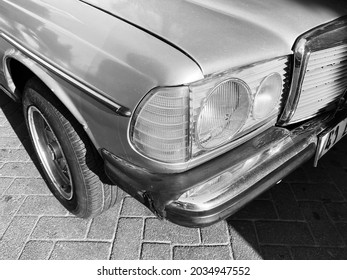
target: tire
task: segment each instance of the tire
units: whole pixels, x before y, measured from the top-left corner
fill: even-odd
[[[26,123],[33,146],[40,163],[45,179],[50,190],[53,194],[66,209],[73,214],[79,217],[86,218],[98,215],[110,208],[116,203],[118,190],[117,186],[112,186],[104,172],[102,159],[90,141],[83,128],[71,114],[43,83],[38,78],[32,78],[25,85],[23,97],[23,109]]]

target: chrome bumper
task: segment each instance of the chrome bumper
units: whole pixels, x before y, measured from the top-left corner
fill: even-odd
[[[333,118],[326,116],[311,120],[292,130],[278,127],[273,127],[239,147],[202,165],[183,173],[173,174],[155,174],[134,166],[104,150],[102,153],[105,160],[105,169],[110,178],[122,188],[147,206],[158,215],[183,226],[196,227],[207,226],[229,216],[250,201],[280,180],[315,154],[318,140],[318,135],[326,129],[331,127],[341,119],[346,117],[346,113],[340,113],[338,117]],[[209,189],[210,199],[202,201],[197,190],[194,198],[190,199],[188,194],[183,200],[181,195],[225,173],[232,174],[228,182],[228,187],[221,190]]]

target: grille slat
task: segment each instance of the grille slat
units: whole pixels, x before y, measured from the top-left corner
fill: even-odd
[[[333,69],[327,73],[321,72],[314,76],[307,77],[306,82],[303,89],[301,90],[305,91],[307,89],[312,88],[317,86],[317,84],[320,85],[327,83],[331,83],[338,80],[345,78],[347,75],[347,69]]]
[[[315,86],[307,89],[302,92],[302,96],[301,101],[303,101],[309,99],[313,101],[317,99],[321,94],[325,96],[327,91],[338,89],[342,90],[346,85],[346,79],[341,78],[341,79],[328,83]],[[326,95],[329,96],[329,95],[330,94]]]
[[[307,74],[311,74],[311,72],[316,71],[320,71],[324,70],[325,67],[329,68],[332,67],[337,66],[341,63],[347,63],[347,61],[342,61],[347,58],[346,57],[347,55],[347,53],[344,53],[344,55],[335,55],[331,57],[318,60],[313,63],[308,64],[308,69]]]
[[[317,51],[311,53],[307,65],[306,72],[303,79],[300,97],[295,113],[291,121],[295,122],[315,116],[330,106],[337,103],[347,87],[347,44],[342,44],[342,45],[335,47]]]
[[[330,71],[339,70],[343,70],[347,65],[347,61],[341,61],[338,63],[332,64],[327,61],[327,62],[323,63],[327,65],[316,68],[310,68],[309,72],[306,72],[305,80],[310,78],[315,77],[320,74],[329,72]]]
[[[338,47],[334,47],[317,51],[311,53],[310,62],[308,63],[314,63],[316,59],[321,60],[319,59],[330,58],[334,56],[338,56],[346,52],[347,52],[347,45],[342,45]]]
[[[331,100],[327,102],[326,103],[326,107],[322,108],[321,107],[319,104],[315,104],[314,106],[311,107],[314,108],[316,110],[321,110],[327,107],[330,107],[328,106],[334,103],[334,102],[335,101]],[[303,114],[304,116],[304,113]]]
[[[346,50],[347,50],[347,45],[341,44],[343,45],[341,45],[331,48],[324,49],[314,52],[313,55],[319,58],[321,56],[325,57],[330,55],[334,53],[340,53]]]
[[[321,102],[324,102],[324,104],[327,104],[331,102],[336,101],[336,99],[340,94],[341,93],[337,90],[333,90],[331,95],[330,96],[323,99],[320,99],[316,101],[318,102],[314,102],[311,100],[306,100],[299,104],[297,108],[299,109],[302,108],[306,108],[304,107],[309,106],[312,108],[315,106],[321,107]]]

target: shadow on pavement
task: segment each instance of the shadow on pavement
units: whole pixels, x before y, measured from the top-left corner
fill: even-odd
[[[274,186],[228,219],[227,220],[235,259],[252,259],[256,258],[269,259],[330,259],[335,260],[340,259],[347,260],[347,163],[346,159],[347,153],[347,139],[343,139],[326,155],[320,160],[318,168],[314,168],[312,159],[285,178],[280,184]]]
[[[39,162],[37,159],[31,143],[30,138],[26,126],[24,116],[22,110],[22,104],[15,102],[10,98],[2,91],[0,89],[0,107],[12,128],[18,138],[25,149],[38,170],[42,176],[42,174]]]

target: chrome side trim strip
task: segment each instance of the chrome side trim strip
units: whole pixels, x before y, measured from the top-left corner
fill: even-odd
[[[16,101],[19,101],[16,95],[12,94],[12,92],[8,90],[1,84],[0,85],[0,91],[2,91],[7,94],[10,98]]]
[[[291,85],[288,98],[285,105],[284,110],[278,121],[278,125],[288,125],[294,115],[299,102],[302,85],[311,53],[312,52],[324,49],[330,47],[338,46],[347,41],[347,37],[344,31],[338,30],[347,27],[347,16],[342,17],[313,29],[302,35],[298,38],[293,48],[294,55],[293,72]]]
[[[113,101],[106,97],[104,93],[101,92],[97,89],[87,84],[61,69],[56,65],[54,65],[43,58],[24,47],[15,39],[1,31],[0,36],[1,37],[33,60],[41,66],[51,71],[66,81],[74,85],[87,94],[92,98],[97,101],[101,103],[120,116],[129,117],[132,115],[132,112],[127,108]]]

